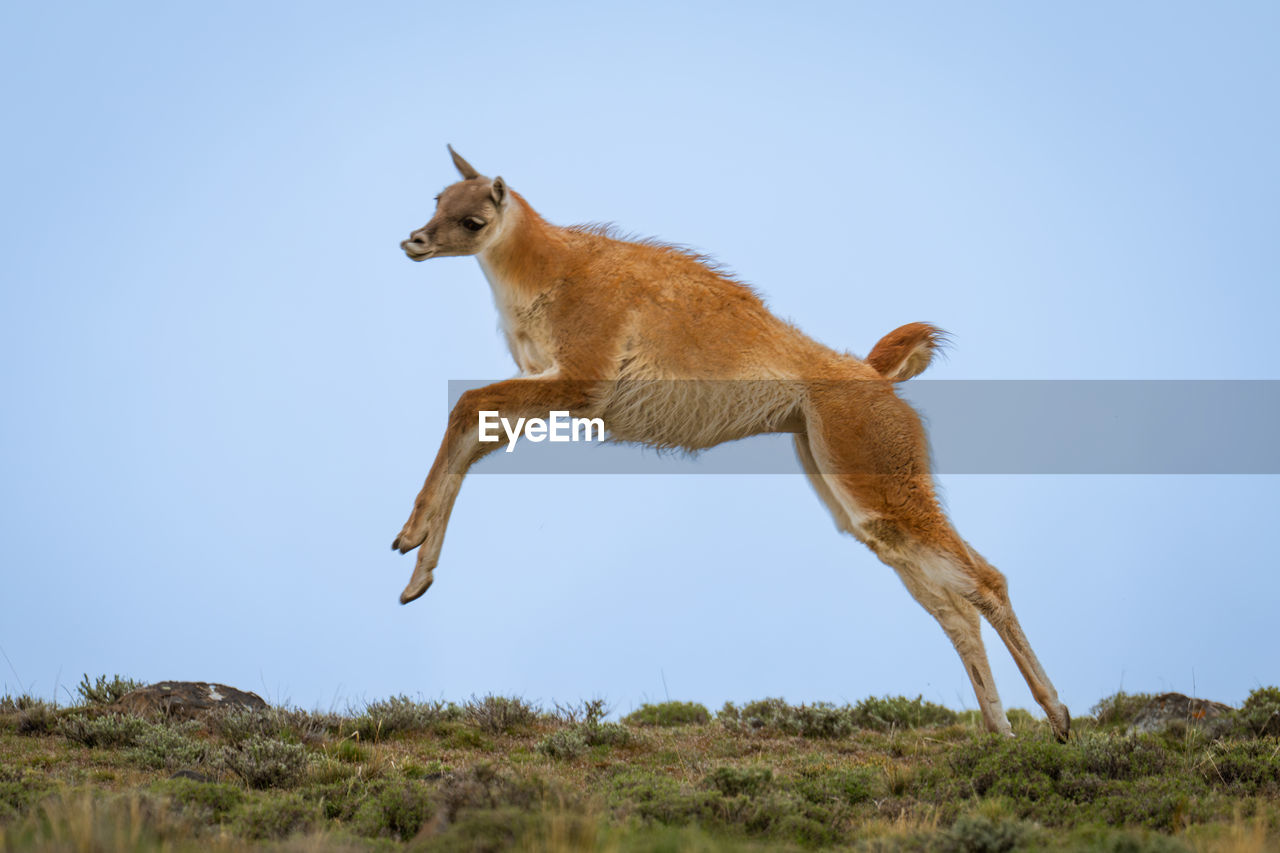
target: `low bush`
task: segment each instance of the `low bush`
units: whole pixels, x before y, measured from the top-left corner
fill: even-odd
[[[924,701],[920,695],[913,699],[898,697],[867,698],[854,706],[836,706],[830,703],[819,702],[808,705],[791,706],[779,697],[750,702],[739,708],[732,703],[726,703],[716,718],[727,727],[742,730],[764,730],[817,739],[831,739],[847,737],[856,729],[869,729],[883,731],[955,724],[960,716],[946,707]]]
[[[196,737],[195,733],[201,730],[201,724],[195,720],[173,725],[149,724],[136,737],[134,747],[127,751],[127,756],[142,767],[172,771],[179,769],[188,769],[209,764],[213,751],[207,742]]]
[[[341,717],[331,714],[322,714],[287,708],[271,707],[261,709],[231,708],[210,714],[205,720],[210,731],[231,743],[238,743],[255,736],[295,743],[319,743],[331,732],[339,730],[343,722]]]
[[[530,809],[544,802],[547,797],[547,785],[536,776],[517,777],[503,772],[485,761],[465,770],[460,770],[445,774],[435,791],[436,801],[446,821],[453,824],[464,811],[483,809],[496,809],[507,807]]]
[[[537,750],[554,759],[569,760],[579,757],[589,749],[588,743],[576,727],[556,730],[538,743]]]
[[[632,732],[625,726],[617,723],[604,722],[602,723],[586,723],[578,726],[578,731],[589,746],[623,746],[632,742],[633,736]]]
[[[361,715],[355,719],[353,730],[363,740],[377,741],[398,734],[436,732],[445,724],[463,719],[465,715],[464,709],[453,703],[440,701],[420,702],[402,695],[368,704]]]
[[[464,707],[464,715],[467,722],[491,734],[503,734],[529,727],[538,719],[539,710],[518,697],[503,697],[490,694],[478,699],[474,698]]]
[[[10,819],[25,815],[44,797],[54,792],[57,788],[53,783],[37,774],[30,774],[19,768],[0,767],[0,824]]]
[[[1098,726],[1125,727],[1131,725],[1137,716],[1150,702],[1154,697],[1150,694],[1128,694],[1122,691],[1102,699],[1090,710]]]
[[[643,704],[640,708],[623,718],[624,723],[635,726],[650,726],[667,727],[705,724],[710,722],[711,716],[706,707],[700,704],[691,702],[669,702],[654,704]]]
[[[161,781],[151,787],[153,792],[167,796],[184,814],[205,823],[222,821],[238,808],[245,799],[245,792],[238,785],[215,782],[203,782],[180,778]]]
[[[631,731],[624,725],[602,721],[608,710],[602,699],[586,701],[579,706],[557,706],[552,718],[571,723],[565,728],[559,729],[539,742],[537,749],[544,754],[557,759],[571,759],[581,756],[589,747],[608,746],[621,746],[630,743],[633,737]]]
[[[1275,737],[1280,736],[1280,687],[1260,687],[1252,691],[1241,708],[1234,715],[1238,727],[1243,733],[1256,737],[1271,736]]]
[[[86,672],[77,689],[85,705],[100,705],[113,704],[126,694],[145,685],[144,683],[121,677],[117,673],[109,681],[105,675],[99,676],[92,684]]]
[[[52,703],[29,696],[22,696],[12,701],[14,729],[20,734],[29,735],[40,735],[53,733],[57,730],[59,721],[56,708]],[[5,697],[8,702],[10,697]]]
[[[427,789],[423,784],[401,780],[371,789],[358,807],[351,821],[356,832],[366,837],[387,837],[407,842],[415,836],[432,813],[432,807]]]
[[[255,735],[240,743],[224,747],[221,758],[226,767],[244,780],[249,787],[258,789],[294,787],[301,782],[308,763],[308,754],[305,747]]]
[[[853,723],[859,727],[881,730],[917,728],[921,727],[950,725],[958,721],[958,714],[948,708],[925,700],[919,695],[913,699],[900,696],[871,697],[858,702],[852,712]]]
[[[1248,740],[1233,742],[1220,742],[1211,749],[1199,765],[1202,775],[1210,785],[1248,796],[1280,796],[1280,743],[1269,740]]]
[[[773,777],[772,772],[768,767],[750,768],[726,767],[717,768],[704,779],[704,784],[728,797],[740,795],[756,796],[770,787]]]
[[[819,703],[811,705],[802,705],[792,709],[792,717],[791,730],[805,738],[822,738],[831,739],[845,737],[852,733],[855,727],[854,718],[847,707],[840,708],[828,703]]]
[[[306,801],[296,793],[253,801],[242,806],[235,816],[235,822],[238,833],[247,838],[257,840],[279,840],[299,832],[305,832],[320,824],[320,813],[317,804]]]
[[[818,804],[840,803],[852,806],[871,800],[881,790],[880,775],[874,769],[865,767],[842,769],[824,767],[804,771],[791,783],[794,790],[807,801]]]
[[[90,748],[99,747],[107,748],[136,746],[143,735],[154,726],[141,717],[113,713],[100,716],[71,715],[60,720],[57,727],[58,733],[71,740]]]
[[[1020,821],[1007,819],[996,821],[981,815],[967,815],[961,817],[937,838],[935,846],[938,853],[1006,853],[1020,847],[1033,831],[1032,827]]]

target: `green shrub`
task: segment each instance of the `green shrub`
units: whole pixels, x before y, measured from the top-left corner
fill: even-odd
[[[14,727],[19,734],[30,735],[41,735],[56,732],[59,721],[55,706],[47,701],[28,696],[21,696],[11,702],[15,718]],[[9,697],[4,697],[9,701]]]
[[[460,724],[452,724],[445,727],[441,733],[442,745],[452,749],[480,751],[489,751],[494,749],[494,743],[480,731]]]
[[[136,746],[141,738],[152,726],[140,716],[114,714],[92,717],[80,715],[67,716],[59,721],[57,729],[59,733],[71,740],[90,748],[97,747],[111,748]]]
[[[780,698],[768,698],[747,703],[740,710],[732,703],[726,703],[717,716],[718,720],[727,727],[736,729],[772,731],[812,738],[832,738],[844,736],[851,732],[853,727],[847,708],[842,709],[827,703],[816,703],[812,705],[791,706]]]
[[[1118,830],[1089,828],[1086,832],[1075,833],[1088,843],[1081,844],[1078,849],[1093,851],[1100,853],[1192,853],[1192,849],[1178,839],[1155,832],[1140,832],[1128,830]]]
[[[1261,795],[1280,796],[1280,745],[1273,741],[1247,740],[1217,744],[1200,765],[1201,774],[1210,785],[1228,789],[1232,792],[1252,796]]]
[[[839,838],[837,831],[831,826],[824,822],[802,814],[783,813],[770,827],[770,835],[781,840],[793,842],[809,848],[827,847],[835,843]]]
[[[295,793],[263,799],[244,805],[237,814],[235,821],[239,833],[248,838],[257,840],[282,839],[295,833],[308,831],[319,823],[320,817],[317,805],[304,800]]]
[[[519,778],[503,773],[487,762],[482,762],[466,770],[455,771],[445,775],[436,791],[436,800],[447,822],[453,823],[461,812],[473,809],[494,809],[506,806],[528,809],[540,804],[546,799],[546,785],[537,777]]]
[[[1153,698],[1152,694],[1127,694],[1122,691],[1109,697],[1103,698],[1091,709],[1091,713],[1099,726],[1109,726],[1126,727],[1130,725],[1141,711],[1148,705]]]
[[[208,743],[192,736],[203,727],[199,722],[193,720],[174,725],[149,724],[138,735],[135,741],[136,746],[128,751],[127,756],[143,767],[173,771],[179,769],[204,765],[209,762],[212,752]]]
[[[464,710],[455,704],[441,701],[419,702],[401,695],[389,699],[368,704],[362,715],[355,720],[354,729],[361,739],[377,741],[395,734],[417,732],[437,732],[443,724],[460,720],[464,717]]]
[[[366,837],[388,837],[404,841],[412,839],[431,815],[432,810],[426,787],[419,783],[402,781],[386,785],[370,793],[359,806],[351,820],[355,831]]]
[[[1015,732],[1023,732],[1036,728],[1040,722],[1032,713],[1025,709],[1021,708],[1011,708],[1006,711],[1006,717]]]
[[[243,790],[232,784],[213,782],[201,782],[182,778],[162,781],[151,787],[153,791],[168,796],[170,800],[178,805],[181,812],[204,823],[219,822],[235,811],[246,798]]]
[[[550,757],[563,760],[577,758],[586,752],[589,744],[576,727],[556,731],[539,742],[537,749]]]
[[[992,735],[958,748],[949,758],[956,777],[968,786],[979,796],[1002,795],[1020,799],[1040,800],[1054,793],[1054,783],[1062,777],[1072,756],[1056,744],[1040,740],[1012,739]]]
[[[589,746],[622,746],[631,742],[633,735],[626,727],[620,724],[608,722],[598,723],[585,723],[578,726],[577,730]]]
[[[852,712],[853,722],[860,727],[880,730],[907,729],[931,726],[953,725],[958,719],[957,713],[943,706],[924,700],[919,694],[914,700],[901,696],[876,698],[872,697],[858,702]]]
[[[606,717],[610,709],[604,699],[598,699],[584,700],[576,704],[568,704],[554,703],[554,709],[548,716],[559,722],[571,724],[600,722]]]
[[[515,849],[536,850],[559,849],[545,845],[539,837],[545,830],[546,817],[517,807],[500,806],[489,809],[468,811],[447,823],[445,831],[431,838],[429,849],[435,853],[494,853]],[[574,846],[564,849],[592,849]]]
[[[718,768],[705,778],[704,783],[728,797],[740,795],[755,796],[767,790],[772,782],[772,771],[768,768],[738,768],[726,766]]]
[[[537,709],[518,697],[504,697],[491,694],[477,700],[474,696],[464,709],[464,715],[468,722],[484,731],[494,734],[508,733],[514,730],[529,727],[536,721],[539,713]]]
[[[1017,820],[1003,820],[996,822],[982,815],[966,815],[958,819],[937,841],[937,850],[941,853],[1007,853],[1019,847],[1031,833],[1033,828]]]
[[[401,766],[401,773],[406,779],[425,780],[441,778],[450,768],[439,760],[434,760],[422,765],[412,761],[406,762]]]
[[[806,738],[825,738],[830,739],[844,737],[853,732],[854,723],[848,708],[839,708],[829,703],[818,702],[812,705],[802,705],[792,709],[792,730]]]
[[[1206,793],[1203,781],[1195,776],[1172,775],[1161,777],[1150,777],[1138,779],[1114,791],[1113,795],[1097,802],[1089,812],[1111,826],[1142,826],[1167,832],[1183,831],[1191,823],[1211,817],[1218,805]]]
[[[36,803],[56,790],[56,785],[42,776],[17,768],[10,769],[0,766],[0,825],[8,818],[26,815]]]
[[[802,771],[793,784],[794,791],[808,801],[816,804],[839,803],[854,805],[871,800],[879,789],[880,774],[869,768],[860,767],[850,770],[823,768]]]
[[[793,718],[793,709],[782,698],[768,698],[747,703],[741,709],[727,701],[717,716],[717,720],[730,727],[752,730],[769,729],[784,731],[790,728]]]
[[[105,675],[100,676],[91,684],[86,673],[77,689],[84,703],[88,705],[98,705],[113,704],[126,694],[145,685],[144,683],[121,677],[117,673],[109,681]]]
[[[1099,735],[1079,742],[1078,753],[1083,771],[1108,779],[1129,780],[1171,772],[1177,769],[1175,758],[1154,739],[1135,736],[1115,736]]]
[[[1270,736],[1280,736],[1280,687],[1260,687],[1252,691],[1241,708],[1234,715],[1239,728],[1244,732],[1255,737]]]
[[[258,789],[293,787],[301,781],[308,762],[308,754],[305,747],[255,735],[240,743],[223,747],[222,759],[227,768],[242,778],[249,787]]]
[[[857,727],[885,731],[930,726],[953,725],[960,717],[948,708],[923,700],[921,696],[911,699],[902,696],[864,699],[855,706],[836,706],[830,703],[819,702],[809,705],[791,706],[778,697],[750,702],[740,708],[728,702],[717,715],[717,720],[730,729],[768,730],[810,738],[834,739],[849,736]]]
[[[576,758],[585,752],[588,747],[605,746],[621,746],[631,742],[632,732],[621,724],[601,721],[607,711],[602,700],[591,700],[580,708],[557,706],[557,718],[563,720],[581,720],[557,731],[540,741],[537,748],[541,752],[553,758],[564,759]]]
[[[261,709],[231,708],[210,714],[206,719],[206,724],[211,731],[231,743],[239,743],[254,736],[291,742],[318,743],[331,731],[336,731],[342,724],[341,719],[331,714],[317,714],[295,709],[271,707]]]
[[[304,800],[315,803],[324,819],[349,822],[371,791],[371,783],[349,776],[344,779],[316,781],[304,787],[300,787],[297,792]]]
[[[656,704],[643,704],[640,708],[623,718],[623,722],[635,726],[655,726],[666,727],[707,724],[711,718],[707,708],[699,703],[687,702],[665,702]]]
[[[371,756],[369,750],[352,739],[344,739],[326,753],[338,761],[350,764],[358,764],[367,762]]]

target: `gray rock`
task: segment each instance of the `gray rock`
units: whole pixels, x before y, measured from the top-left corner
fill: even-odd
[[[262,698],[253,693],[242,691],[222,684],[198,682],[164,681],[134,690],[121,697],[116,706],[126,713],[142,715],[158,715],[171,718],[192,719],[211,711],[229,709],[264,709],[269,706]]]
[[[1208,700],[1194,698],[1178,693],[1166,693],[1155,697],[1135,716],[1130,731],[1142,733],[1157,732],[1175,724],[1193,725],[1213,729],[1215,722],[1226,722],[1220,718],[1234,710],[1231,706]]]

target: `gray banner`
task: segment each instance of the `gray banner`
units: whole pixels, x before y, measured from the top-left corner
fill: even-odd
[[[935,472],[946,474],[1280,474],[1280,380],[913,380],[896,386],[898,395],[910,403],[923,418],[931,441]],[[606,441],[533,442],[522,436],[508,453],[505,438],[473,469],[475,473],[662,474],[769,474],[802,473],[788,436],[764,435],[725,443],[695,454]],[[689,386],[696,385],[722,402],[731,399],[756,400],[769,383],[685,383],[671,398],[689,400]],[[464,391],[491,383],[479,381],[450,381],[448,390],[450,410]],[[609,411],[601,416],[608,431]],[[790,391],[804,385],[790,382]],[[876,473],[872,470],[837,473]]]

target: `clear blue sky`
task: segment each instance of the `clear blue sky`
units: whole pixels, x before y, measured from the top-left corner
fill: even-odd
[[[484,173],[501,175],[554,223],[601,220],[713,253],[816,339],[858,352],[904,321],[931,320],[953,331],[957,346],[932,379],[1280,379],[1274,337],[1280,294],[1280,8],[1273,3],[991,3],[657,4],[8,4],[0,24],[5,123],[0,216],[0,633],[2,689],[60,695],[84,673],[220,681],[307,707],[400,694],[455,698],[493,691],[549,702],[602,695],[621,711],[668,696],[712,705],[778,694],[796,702],[903,693],[974,708],[965,674],[940,629],[862,545],[839,535],[801,476],[474,476],[462,491],[433,589],[410,607],[396,604],[413,562],[389,551],[440,440],[449,381],[511,375],[488,289],[473,259],[410,263],[396,245],[430,216],[433,195],[456,177],[443,146],[450,141]],[[1077,714],[1114,690],[1180,690],[1234,703],[1280,677],[1274,637],[1280,594],[1273,531],[1280,481],[1266,476],[972,476],[941,478],[957,528],[1009,576],[1014,603],[1045,666]],[[988,645],[1006,706],[1034,706],[1008,655],[989,632]]]

